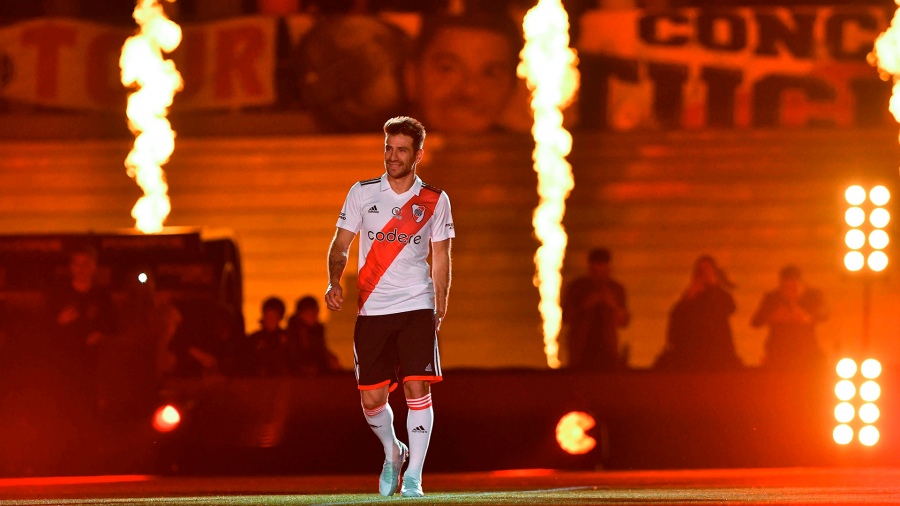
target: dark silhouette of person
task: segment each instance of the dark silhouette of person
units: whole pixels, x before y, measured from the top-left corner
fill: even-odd
[[[154,273],[149,269],[140,269],[128,274],[125,283],[125,294],[118,306],[118,332],[100,344],[101,405],[113,420],[129,419],[148,416],[158,400],[159,389],[164,376],[174,366],[174,357],[168,347],[182,319],[181,314],[165,297],[156,290]]]
[[[184,378],[230,376],[234,371],[235,361],[235,348],[239,337],[243,338],[243,330],[239,330],[239,319],[231,308],[225,304],[211,300],[180,300],[176,306],[183,317],[167,349],[171,355],[162,352],[160,358],[164,363],[174,355],[174,365],[170,376]]]
[[[730,292],[735,286],[711,256],[705,255],[695,259],[690,284],[669,313],[665,348],[655,364],[654,368],[669,370],[712,371],[739,369],[742,364],[735,351],[729,318],[736,310],[735,302]]]
[[[787,265],[780,270],[778,288],[764,294],[751,320],[751,325],[756,328],[767,326],[769,330],[765,346],[764,367],[783,370],[801,370],[825,366],[825,357],[816,340],[815,326],[828,318],[822,293],[817,289],[806,286],[802,278],[801,270],[796,265]]]
[[[98,251],[88,246],[74,249],[69,256],[69,279],[67,285],[52,295],[49,305],[52,320],[55,324],[54,341],[51,353],[66,384],[81,399],[93,408],[97,407],[97,393],[99,344],[115,332],[116,320],[111,294],[108,289],[97,284]]]
[[[291,372],[290,359],[292,354],[291,338],[287,331],[281,326],[287,309],[284,303],[279,297],[270,297],[263,301],[261,310],[260,329],[248,336],[248,345],[250,349],[250,364],[249,371],[251,375],[268,377],[275,376],[285,376]]]
[[[562,300],[562,320],[568,327],[568,367],[577,370],[612,371],[625,362],[620,358],[618,336],[618,329],[627,326],[630,320],[630,314],[627,308],[626,292],[623,286],[611,277],[611,254],[607,249],[597,248],[591,250],[588,255],[588,274],[573,281],[565,290]]]
[[[336,357],[327,347],[325,337],[325,329],[319,318],[320,308],[318,301],[312,296],[305,296],[296,301],[294,314],[288,319],[288,331],[292,344],[292,367],[295,373],[304,376],[323,374],[341,370],[340,364]]]

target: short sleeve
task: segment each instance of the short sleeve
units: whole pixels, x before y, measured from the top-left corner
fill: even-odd
[[[432,227],[431,240],[437,242],[455,237],[455,233],[449,198],[445,192],[442,192],[438,200],[433,218],[434,222]]]
[[[362,223],[362,219],[360,202],[361,186],[358,182],[353,185],[349,191],[342,208],[336,224],[337,227],[356,233],[361,229]]]

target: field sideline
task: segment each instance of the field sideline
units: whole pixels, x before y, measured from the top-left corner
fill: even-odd
[[[425,498],[408,499],[397,496],[384,498],[375,493],[377,475],[368,476],[160,477],[150,475],[0,479],[0,505],[186,505],[199,506],[403,504],[408,503],[446,505],[631,504],[680,505],[725,503],[739,505],[772,504],[900,504],[900,468],[785,468],[779,469],[681,470],[677,471],[613,471],[579,472],[544,470],[521,470],[480,473],[425,474]]]

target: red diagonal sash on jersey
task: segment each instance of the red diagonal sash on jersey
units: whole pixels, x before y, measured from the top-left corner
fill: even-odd
[[[360,310],[388,268],[407,244],[396,241],[374,241],[366,257],[365,262],[358,275],[358,283],[359,293],[358,306]],[[401,211],[402,218],[398,220],[392,218],[389,223],[380,231],[385,234],[394,233],[396,228],[396,235],[405,234],[411,240],[432,216],[441,193],[423,189],[418,196],[414,196],[402,206]],[[424,207],[424,216],[417,222],[413,216],[413,205]]]

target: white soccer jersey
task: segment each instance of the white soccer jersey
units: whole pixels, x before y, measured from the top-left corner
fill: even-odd
[[[434,309],[434,289],[427,260],[431,241],[441,241],[455,237],[449,199],[445,193],[426,184],[417,175],[412,187],[402,194],[394,193],[385,174],[378,178],[357,182],[350,188],[336,226],[355,233],[359,232],[359,299],[358,303],[359,315],[383,315],[422,309]]]

